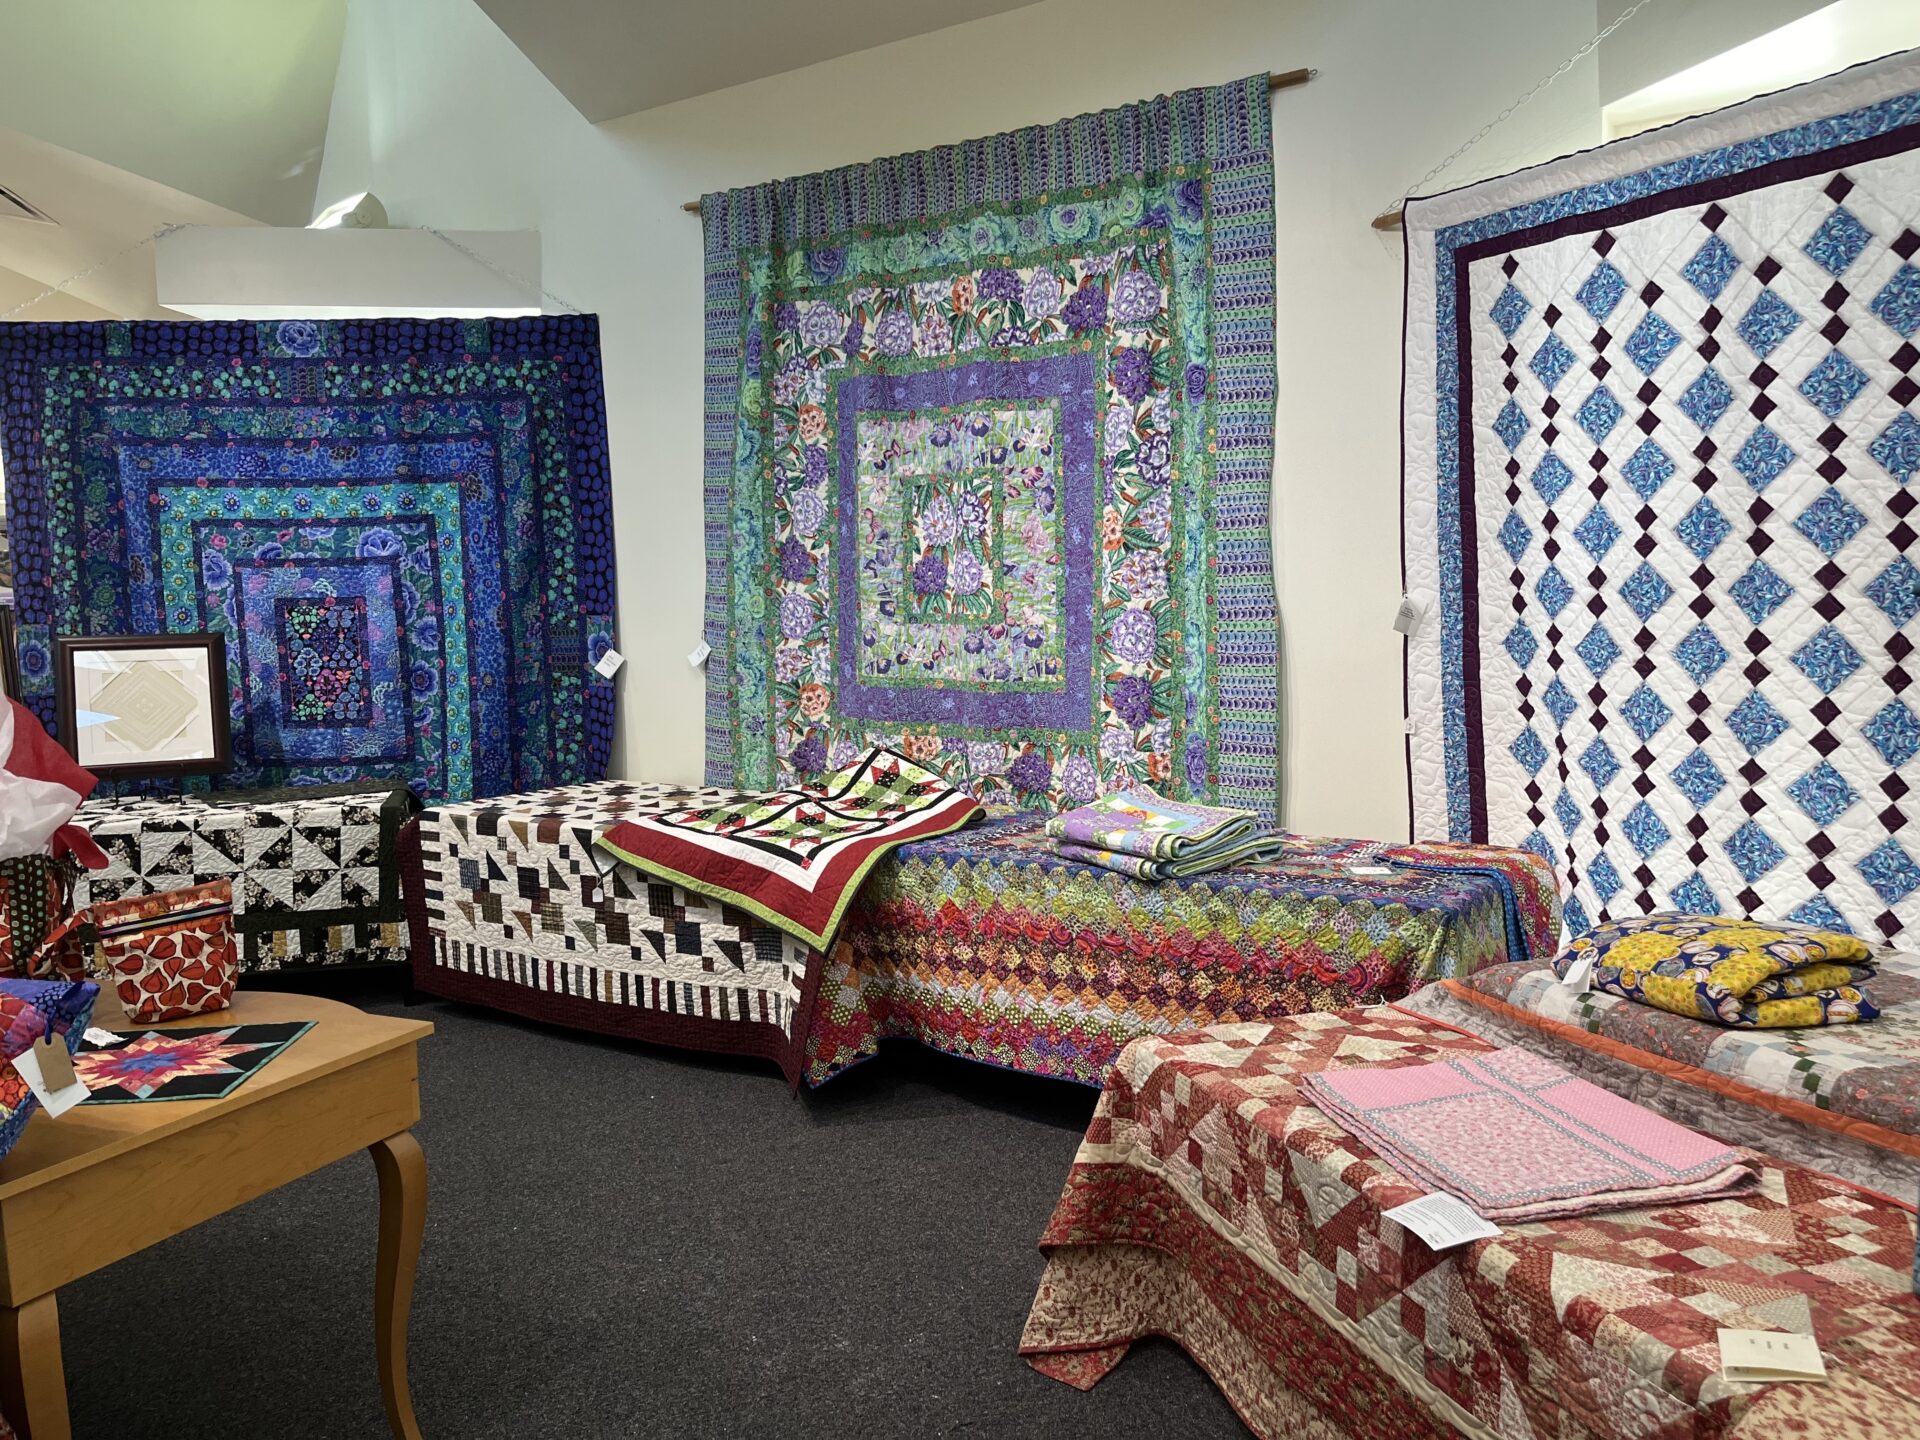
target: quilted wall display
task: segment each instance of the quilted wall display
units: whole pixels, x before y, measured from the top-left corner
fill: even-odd
[[[1408,588],[1425,615],[1407,650],[1415,833],[1528,845],[1559,867],[1571,929],[1658,908],[1743,913],[1846,929],[1876,941],[1912,941],[1920,914],[1919,701],[1913,639],[1920,607],[1914,516],[1920,490],[1920,56],[1910,53],[1408,207],[1404,535]]]
[[[591,668],[612,641],[615,589],[597,317],[553,316],[520,319],[0,324],[0,398],[25,700],[49,726],[55,717],[51,642],[56,636],[218,631],[228,636],[234,769],[212,783],[240,788],[382,779],[408,783],[430,801],[502,793],[603,776],[612,737],[613,687]]]
[[[874,744],[889,745],[985,798],[1060,808],[1133,783],[1273,813],[1277,803],[1275,601],[1268,528],[1274,383],[1272,166],[1268,83],[1264,75],[1011,134],[706,197],[708,783],[761,790],[843,766]]]

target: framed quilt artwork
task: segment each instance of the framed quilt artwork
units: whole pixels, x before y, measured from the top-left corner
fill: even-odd
[[[1041,128],[702,199],[707,248],[708,783],[768,789],[840,769],[876,744],[897,750],[984,798],[1057,808],[1133,783],[1275,812],[1275,612],[1268,529],[1272,404],[1272,179],[1268,83],[1262,76]]]
[[[218,783],[243,789],[384,779],[409,784],[430,801],[531,789],[603,775],[612,738],[613,686],[592,667],[613,641],[614,575],[597,319],[586,315],[518,319],[0,325],[0,407],[17,573],[19,657],[26,703],[53,722],[55,636],[211,633],[225,637],[234,767]]]
[[[103,779],[217,774],[231,766],[225,637],[206,635],[122,636],[83,640],[64,638],[54,642],[58,731],[79,764]]]
[[[1559,868],[1571,930],[1660,909],[1793,921],[1909,945],[1920,925],[1920,841],[1914,830],[1920,703],[1914,687],[1920,572],[1915,563],[1920,430],[1920,55],[1916,51],[1408,206],[1404,536],[1409,589],[1429,618],[1407,645],[1415,833],[1528,846]]]

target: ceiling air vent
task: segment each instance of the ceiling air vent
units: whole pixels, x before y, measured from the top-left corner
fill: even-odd
[[[39,223],[52,224],[57,223],[6,187],[0,184],[0,219],[23,219]]]

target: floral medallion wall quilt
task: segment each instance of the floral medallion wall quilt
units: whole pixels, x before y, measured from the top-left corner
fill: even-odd
[[[498,320],[0,325],[0,415],[17,564],[19,652],[26,702],[51,725],[55,636],[215,631],[226,634],[235,768],[214,783],[237,788],[389,778],[434,799],[531,789],[603,775],[612,734],[613,688],[591,668],[612,641],[614,578],[597,319],[587,315]]]
[[[1920,844],[1911,825],[1920,713],[1912,685],[1920,577],[1914,558],[1920,419],[1920,58],[1909,54],[1409,206],[1404,528],[1408,587],[1426,613],[1408,648],[1415,833],[1529,846],[1561,867],[1570,928],[1656,909],[1765,916],[1898,941],[1920,925]]]
[[[708,783],[761,791],[843,766],[877,743],[934,768],[982,799],[1060,809],[1135,783],[1273,814],[1277,800],[1275,610],[1268,528],[1273,406],[1272,173],[1268,86],[1261,76],[1040,128],[702,199],[707,251]]]

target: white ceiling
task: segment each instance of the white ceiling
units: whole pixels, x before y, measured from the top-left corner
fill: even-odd
[[[600,122],[1029,5],[1037,0],[693,0],[477,0],[479,6],[590,122]]]

